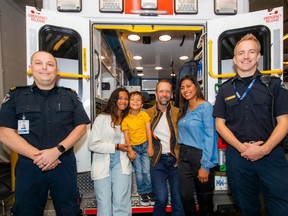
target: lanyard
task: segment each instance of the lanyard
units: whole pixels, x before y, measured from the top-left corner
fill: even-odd
[[[247,95],[251,89],[254,84],[256,80],[256,78],[254,78],[247,88],[246,87],[245,91],[242,96],[240,95],[236,88],[236,80],[234,83],[234,91],[239,101],[243,100]]]

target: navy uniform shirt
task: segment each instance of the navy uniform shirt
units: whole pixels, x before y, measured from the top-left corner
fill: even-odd
[[[249,78],[242,78],[238,75],[224,83],[219,90],[214,107],[213,116],[221,118],[226,120],[226,125],[232,132],[240,142],[253,141],[265,141],[268,139],[274,128],[272,121],[272,96],[269,92],[266,85],[260,81],[261,73],[257,70],[253,76]],[[288,114],[288,91],[281,84],[281,80],[278,78],[271,78],[269,85],[271,92],[274,96],[274,119],[278,116]],[[252,81],[256,79],[254,84],[243,100],[239,100],[236,95],[235,90],[242,96]]]
[[[34,83],[32,86],[20,87],[13,87],[4,99],[0,112],[0,126],[11,128],[17,130],[18,128],[18,120],[23,120],[21,119],[29,120],[29,134],[20,134],[24,139],[39,150],[50,148],[57,146],[61,141],[65,139],[76,126],[91,123],[85,111],[81,102],[79,101],[76,93],[70,89],[56,86],[50,90],[40,90]]]

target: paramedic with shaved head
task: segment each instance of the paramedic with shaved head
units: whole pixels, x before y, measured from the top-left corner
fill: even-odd
[[[36,216],[43,215],[44,209],[47,201],[48,193],[52,197],[53,203],[57,216],[76,216],[79,212],[80,197],[77,186],[77,179],[76,160],[73,151],[73,147],[77,142],[86,132],[87,125],[90,121],[75,91],[62,87],[56,86],[58,69],[56,60],[50,53],[43,51],[38,51],[32,55],[30,69],[34,80],[33,84],[29,86],[17,87],[11,88],[4,99],[0,112],[0,140],[12,150],[19,155],[15,169],[16,180],[15,187],[15,200],[12,212],[14,216]]]

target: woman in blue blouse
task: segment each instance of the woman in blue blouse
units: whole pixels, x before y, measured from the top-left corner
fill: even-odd
[[[212,105],[207,101],[205,99],[197,80],[192,76],[186,75],[180,80],[180,109],[178,121],[178,134],[179,132],[178,142],[180,146],[179,161],[178,168],[180,183],[180,192],[185,211],[186,216],[196,215],[196,207],[194,194],[196,194],[199,207],[199,215],[204,216],[213,215],[213,203],[214,175],[213,168],[218,164],[217,134],[215,128],[215,122],[212,116]]]

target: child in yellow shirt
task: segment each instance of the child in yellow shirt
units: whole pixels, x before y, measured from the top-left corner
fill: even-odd
[[[132,164],[135,172],[136,177],[137,189],[139,196],[140,200],[140,204],[144,206],[148,206],[149,204],[154,205],[154,195],[152,189],[150,174],[150,161],[149,157],[152,157],[154,152],[153,151],[152,137],[150,125],[150,118],[147,113],[142,110],[143,104],[143,97],[140,91],[130,92],[130,110],[128,115],[123,119],[122,124],[122,129],[124,133],[126,145],[131,146],[129,149],[128,154],[135,154],[136,152],[136,157]]]

